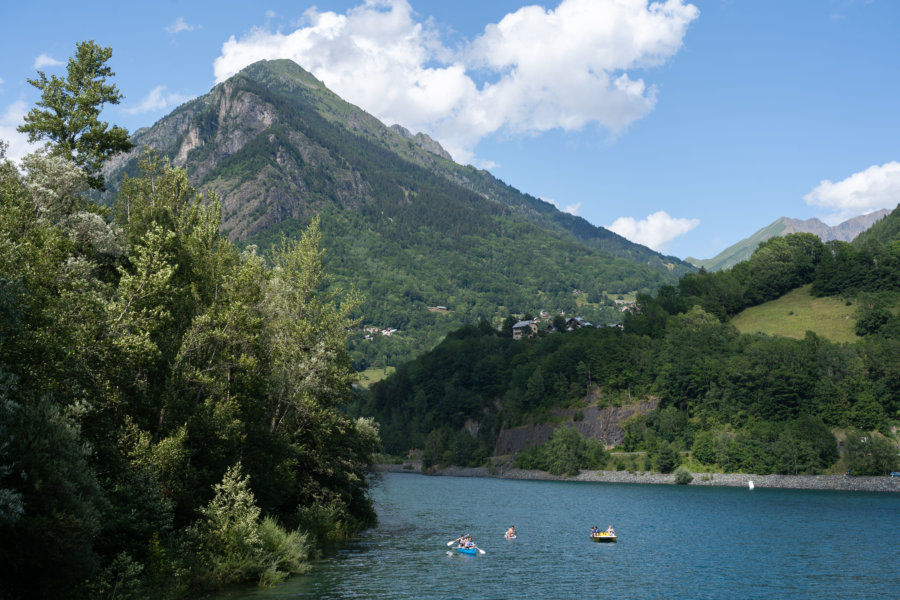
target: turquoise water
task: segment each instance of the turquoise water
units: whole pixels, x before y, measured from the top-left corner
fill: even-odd
[[[272,590],[254,591],[228,598],[328,599],[531,598],[549,599],[586,598],[713,598],[900,598],[900,495],[894,494],[564,482],[525,481],[385,474],[373,491],[381,523],[333,556],[318,562],[311,574],[294,579]],[[486,554],[473,557],[448,551],[447,541],[466,532]],[[594,544],[587,535],[592,524],[604,529],[612,523],[620,540],[615,544]],[[502,536],[509,525],[516,526],[520,538],[509,542]]]

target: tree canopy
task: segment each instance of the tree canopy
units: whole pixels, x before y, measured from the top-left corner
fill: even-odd
[[[87,198],[81,168],[62,157],[40,153],[23,160],[24,174],[0,155],[0,595],[5,597],[190,597],[232,582],[255,580],[266,586],[302,569],[310,554],[374,522],[366,470],[380,439],[371,420],[349,418],[339,408],[350,399],[353,376],[345,340],[357,300],[334,290],[327,293],[317,221],[297,240],[286,240],[267,262],[252,249],[241,251],[219,234],[219,199],[195,193],[183,172],[151,152],[142,157],[140,175],[123,183],[112,222]]]
[[[104,189],[104,181],[100,166],[113,154],[130,150],[133,146],[126,129],[100,120],[100,112],[105,104],[118,104],[122,97],[115,84],[106,82],[115,74],[106,63],[112,57],[112,48],[99,46],[92,40],[77,43],[75,55],[68,60],[66,77],[62,78],[39,71],[37,77],[27,81],[41,92],[41,98],[25,117],[25,123],[18,127],[18,131],[28,134],[29,141],[49,140],[53,152],[75,162],[87,175],[89,185],[95,189]]]

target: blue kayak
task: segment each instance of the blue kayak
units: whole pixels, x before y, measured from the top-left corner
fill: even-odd
[[[464,554],[471,555],[476,555],[477,551],[475,547],[471,548],[457,547],[457,551]]]

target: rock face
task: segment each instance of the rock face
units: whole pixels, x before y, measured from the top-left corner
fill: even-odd
[[[791,233],[813,233],[825,242],[835,240],[850,242],[863,232],[870,228],[874,223],[888,215],[891,211],[887,209],[883,209],[852,218],[835,226],[829,226],[816,218],[800,220],[782,217],[785,228],[783,235]]]
[[[414,135],[410,131],[398,124],[394,124],[389,128],[401,135],[405,138],[411,141],[424,150],[448,160],[452,160],[452,156],[435,140],[426,134],[420,132]]]
[[[610,447],[623,442],[625,433],[624,424],[636,415],[646,415],[659,405],[659,399],[647,399],[630,405],[619,407],[606,407],[600,408],[594,405],[581,409],[565,409],[554,412],[554,416],[566,419],[561,423],[545,423],[500,430],[493,454],[497,456],[515,454],[524,450],[528,447],[539,445],[548,440],[554,430],[560,426],[574,426],[583,437],[600,440],[605,446]],[[578,413],[584,418],[574,419]]]

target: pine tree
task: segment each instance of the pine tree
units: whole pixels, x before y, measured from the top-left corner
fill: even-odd
[[[38,77],[27,81],[41,91],[41,99],[25,118],[25,124],[18,127],[18,131],[28,134],[29,141],[49,140],[52,152],[75,162],[87,174],[89,184],[93,189],[104,190],[105,182],[100,170],[103,163],[113,154],[130,150],[133,146],[126,129],[108,124],[98,118],[104,104],[118,104],[122,97],[115,84],[105,83],[115,74],[106,63],[112,55],[111,47],[102,48],[92,41],[78,42],[75,56],[68,60],[66,79],[53,75],[48,79],[44,72],[38,70]]]

